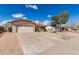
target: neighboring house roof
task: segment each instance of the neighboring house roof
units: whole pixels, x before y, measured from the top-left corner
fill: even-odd
[[[39,24],[36,25],[38,26],[44,26],[44,25],[39,23]]]

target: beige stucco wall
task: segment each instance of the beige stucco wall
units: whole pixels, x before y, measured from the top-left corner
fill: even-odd
[[[16,26],[12,26],[12,32],[16,33]]]

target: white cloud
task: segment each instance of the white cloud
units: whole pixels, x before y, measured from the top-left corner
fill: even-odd
[[[48,15],[47,17],[52,17],[52,15]]]
[[[23,18],[25,15],[21,13],[15,13],[17,14],[13,14],[12,17],[15,18]]]
[[[0,25],[4,25],[8,22],[13,21],[11,20],[5,20],[1,22]]]
[[[49,25],[51,23],[49,22],[51,21],[45,20],[43,21],[43,25]]]
[[[39,20],[33,21],[37,24],[41,23],[39,21]]]
[[[27,17],[23,17],[22,19],[27,19]]]
[[[37,20],[33,22],[37,23],[35,24],[39,24],[39,23],[43,25],[50,25],[50,22],[52,22],[47,20],[41,21]]]
[[[26,4],[26,8],[31,8],[35,10],[39,9],[38,8],[38,6],[36,5],[32,5]]]

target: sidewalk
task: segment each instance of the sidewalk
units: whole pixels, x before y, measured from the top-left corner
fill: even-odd
[[[8,32],[4,34],[0,39],[0,54],[3,55],[16,55],[17,54],[18,55],[23,54],[21,47],[16,37],[16,34],[14,33],[8,33]]]

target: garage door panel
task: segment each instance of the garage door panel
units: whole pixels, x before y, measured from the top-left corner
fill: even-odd
[[[18,29],[18,33],[29,32],[33,32],[33,30],[34,32],[33,27],[19,27]]]

